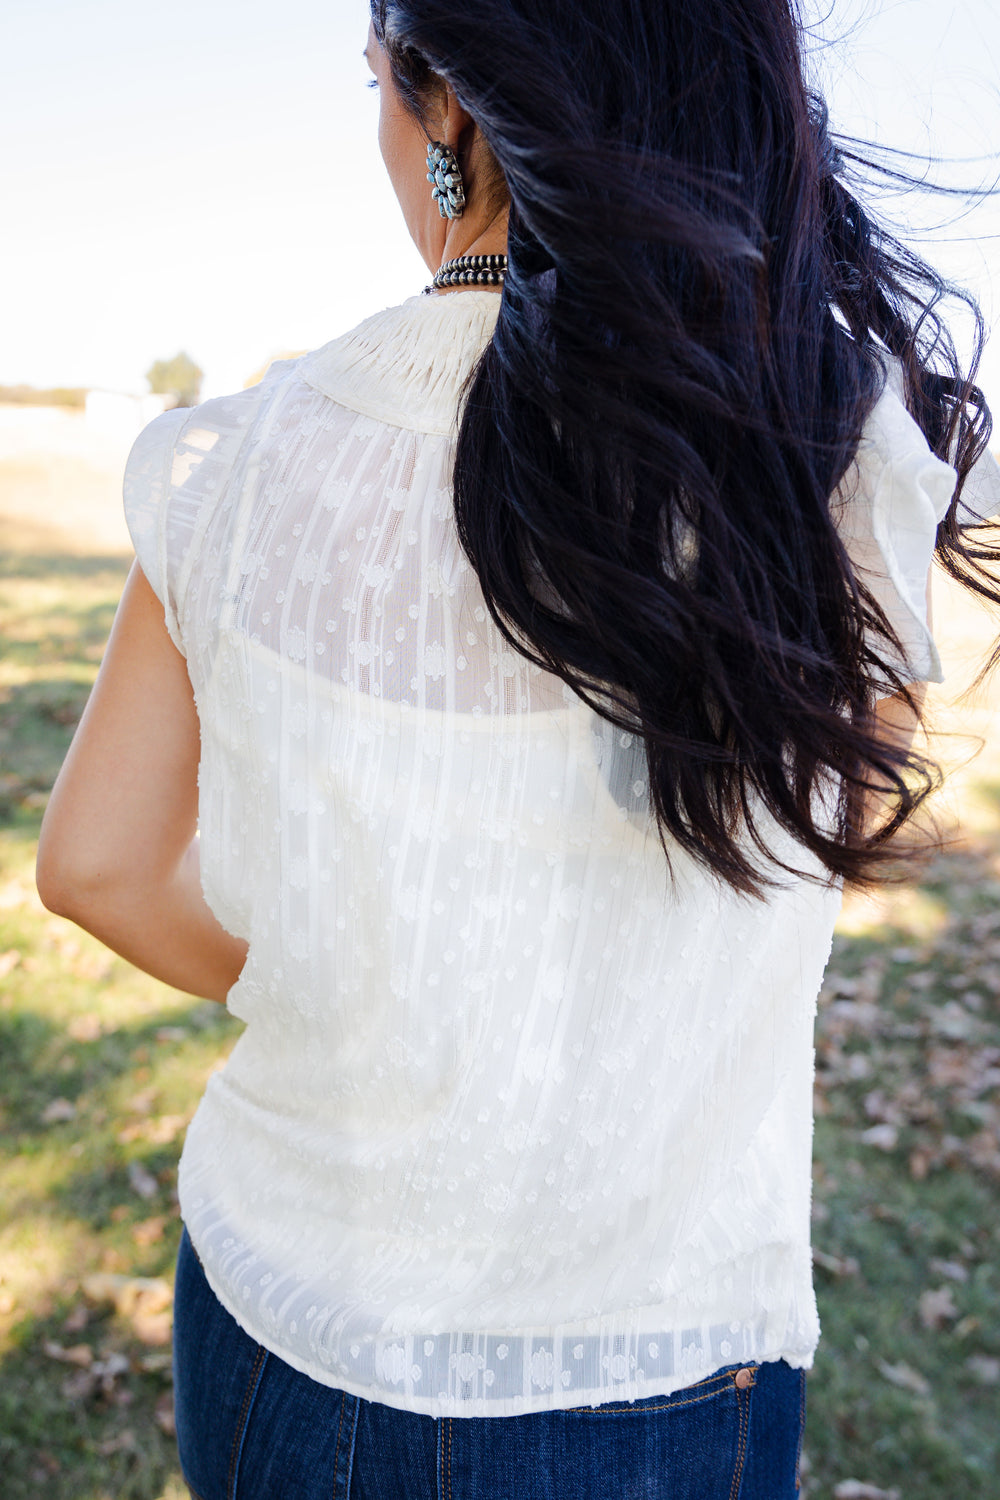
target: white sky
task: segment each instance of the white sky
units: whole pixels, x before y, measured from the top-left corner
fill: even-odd
[[[149,363],[185,348],[206,371],[205,395],[239,387],[274,353],[319,345],[368,314],[422,289],[426,273],[406,234],[376,149],[377,102],[361,55],[367,30],[368,0],[200,0],[5,0],[0,33],[0,197],[6,226],[0,244],[0,383],[87,385],[142,392]],[[992,165],[981,158],[1000,147],[1000,11],[995,0],[827,0],[815,62],[829,96],[834,127],[926,154],[967,160],[938,169],[946,180],[988,181]],[[1000,293],[990,287],[991,264],[1000,288],[1000,203],[997,199],[941,232],[932,253],[943,269],[976,289],[989,319],[1000,324]],[[924,229],[960,211],[946,200],[893,206]],[[984,366],[982,381],[1000,408],[1000,346]],[[813,16],[825,0],[804,0]]]

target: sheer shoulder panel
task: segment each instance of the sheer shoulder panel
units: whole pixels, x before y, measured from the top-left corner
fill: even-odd
[[[261,384],[232,396],[210,400],[194,408],[176,408],[160,415],[139,434],[127,460],[123,493],[126,519],[140,565],[164,609],[167,628],[178,649],[187,654],[179,623],[181,598],[196,548],[215,505],[220,502],[232,478],[241,449],[265,400],[291,367],[286,363],[273,365]]]
[[[833,516],[860,581],[869,589],[883,609],[902,646],[902,660],[881,637],[872,646],[879,658],[909,681],[942,681],[940,658],[928,626],[926,592],[938,524],[947,511],[956,483],[955,471],[932,454],[920,430],[894,392],[888,388],[867,423],[855,462],[834,499]]]

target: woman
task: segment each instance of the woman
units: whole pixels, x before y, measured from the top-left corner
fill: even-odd
[[[38,863],[42,898],[167,983],[226,1002],[247,1027],[193,1120],[183,1154],[175,1345],[178,1434],[185,1475],[196,1496],[670,1497],[778,1500],[795,1494],[805,1375],[818,1337],[808,1242],[812,1017],[843,882],[873,880],[932,777],[908,746],[924,680],[939,676],[924,603],[931,552],[987,590],[957,526],[958,491],[988,439],[989,418],[933,311],[940,283],[875,232],[840,181],[822,110],[802,83],[799,28],[786,0],[700,0],[697,6],[613,0],[374,0],[367,54],[381,96],[380,147],[434,287],[234,397],[163,415],[137,441],[125,498],[137,554],[97,685],[48,809]]]

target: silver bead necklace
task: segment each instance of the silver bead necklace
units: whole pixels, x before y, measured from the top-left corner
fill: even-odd
[[[431,284],[424,289],[427,294],[447,287],[462,286],[503,286],[507,267],[507,256],[502,254],[487,255],[469,255],[456,258],[443,263],[436,273]]]

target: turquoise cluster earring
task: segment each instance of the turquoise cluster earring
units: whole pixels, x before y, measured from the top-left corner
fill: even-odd
[[[442,217],[448,219],[459,219],[464,212],[466,201],[461,172],[454,151],[446,144],[432,141],[428,144],[427,153],[428,180],[432,185],[432,195],[437,204]]]

